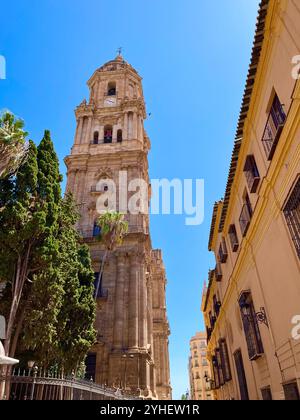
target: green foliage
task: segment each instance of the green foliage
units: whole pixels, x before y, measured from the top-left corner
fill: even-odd
[[[101,234],[99,235],[99,239],[105,246],[106,250],[112,251],[117,246],[122,244],[124,238],[128,231],[128,223],[124,221],[124,215],[120,213],[116,212],[107,212],[100,216],[98,220],[98,225],[101,229]]]
[[[104,267],[108,253],[114,250],[118,246],[122,244],[124,238],[128,231],[128,223],[124,221],[124,215],[120,213],[116,212],[107,212],[100,216],[97,223],[101,230],[98,238],[104,245],[106,251],[101,263],[99,275],[97,282],[95,295],[95,299],[97,299],[100,287],[100,283],[103,275]]]
[[[30,141],[27,159],[20,169],[17,178],[8,178],[0,180],[0,205],[2,210],[0,214],[0,279],[13,284],[16,273],[16,264],[18,257],[24,255],[33,240],[38,241],[42,230],[43,220],[43,214],[39,210],[36,194],[38,165],[37,167],[37,150],[33,142]]]
[[[0,178],[5,177],[14,173],[25,158],[27,150],[27,145],[26,141],[27,133],[23,130],[24,126],[23,121],[15,118],[13,114],[6,112],[0,118]]]
[[[75,226],[79,216],[76,210],[72,196],[67,195],[65,199],[61,198],[59,164],[50,135],[47,130],[43,139],[38,148],[30,141],[28,156],[15,177],[0,180],[0,204],[2,208],[0,215],[0,280],[5,281],[6,285],[3,298],[0,302],[0,312],[4,313],[8,319],[9,346],[7,350],[12,356],[15,352],[14,344],[18,343],[16,353],[29,352],[35,355],[36,360],[45,367],[57,365],[69,371],[79,367],[95,340],[95,332],[93,326],[95,318],[95,304],[93,300],[94,278],[88,248],[81,245]]]

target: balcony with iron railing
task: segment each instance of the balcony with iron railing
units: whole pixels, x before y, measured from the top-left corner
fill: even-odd
[[[231,225],[229,229],[229,235],[231,246],[232,252],[237,252],[239,248],[239,242],[237,234],[235,225]]]
[[[228,256],[228,252],[226,243],[224,238],[223,238],[220,245],[219,250],[219,261],[221,264],[225,264],[227,262]]]
[[[209,343],[210,340],[212,335],[212,329],[207,327],[206,326],[207,336],[207,342]]]
[[[214,304],[214,308],[216,316],[218,317],[220,313],[222,305],[220,301],[216,301]]]
[[[257,190],[260,182],[260,176],[256,163],[255,159],[253,155],[249,155],[246,160],[244,171],[248,187],[251,194],[256,193]]]
[[[281,134],[286,120],[286,116],[282,106],[277,96],[276,96],[273,103],[267,122],[263,136],[262,140],[267,158],[270,162],[273,157]]]
[[[82,225],[78,227],[78,231],[81,237],[85,240],[91,242],[95,241],[99,238],[100,230],[95,229],[95,226],[91,225]],[[149,230],[147,225],[143,219],[142,218],[139,220],[135,220],[135,223],[129,223],[128,228],[128,234],[142,234],[147,235],[149,234]]]
[[[215,272],[216,280],[217,282],[221,282],[223,277],[222,268],[221,264],[219,263],[216,264]]]

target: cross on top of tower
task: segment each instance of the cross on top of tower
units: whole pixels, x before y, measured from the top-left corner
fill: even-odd
[[[117,53],[119,57],[122,55],[122,51],[123,49],[124,48],[120,47],[117,49]]]

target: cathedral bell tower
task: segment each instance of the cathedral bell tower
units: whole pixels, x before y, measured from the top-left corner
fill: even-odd
[[[110,254],[106,262],[97,299],[97,317],[96,322],[97,340],[87,359],[87,376],[89,380],[91,376],[100,384],[123,389],[148,398],[171,399],[168,344],[169,328],[165,304],[165,287],[166,283],[164,269],[159,271],[157,265],[162,266],[162,261],[154,257],[158,252],[152,250],[149,228],[149,217],[147,212],[126,212],[129,229],[124,242],[118,249]],[[144,128],[146,113],[141,78],[135,69],[119,55],[96,71],[88,82],[90,93],[89,101],[84,100],[75,112],[77,123],[74,145],[70,156],[65,159],[68,170],[67,190],[72,192],[81,212],[81,219],[77,228],[90,249],[96,278],[104,255],[104,250],[97,238],[99,231],[96,222],[99,216],[97,202],[103,193],[110,189],[110,180],[120,189],[120,173],[126,174],[125,180],[127,188],[132,180],[141,180],[145,186],[149,186],[148,165],[148,152],[151,145]],[[120,195],[116,194],[116,210],[124,212],[121,208]],[[154,348],[163,349],[164,354],[154,354]],[[158,300],[154,294],[157,290],[163,294]],[[129,187],[128,198],[135,193]],[[150,193],[146,198],[146,206],[149,205]],[[153,313],[160,313],[155,320]],[[107,185],[103,187],[103,181],[107,180]]]

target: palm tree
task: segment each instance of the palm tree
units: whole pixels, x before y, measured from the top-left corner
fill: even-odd
[[[100,270],[96,285],[95,300],[97,300],[105,263],[109,252],[111,252],[115,250],[117,246],[120,246],[123,242],[124,238],[128,231],[128,223],[124,219],[124,214],[116,212],[107,212],[100,216],[96,224],[100,227],[100,232],[98,238],[103,244],[105,249],[105,253],[100,265]]]
[[[24,126],[24,122],[20,119],[16,119],[14,115],[10,112],[6,112],[0,116],[0,178],[4,177],[8,175],[14,174],[21,164],[26,156],[28,148],[28,144],[26,140],[28,133],[23,130]]]

